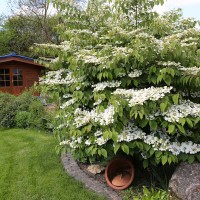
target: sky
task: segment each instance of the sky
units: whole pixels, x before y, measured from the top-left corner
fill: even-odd
[[[200,0],[167,0],[163,7],[157,7],[156,10],[160,13],[176,8],[182,8],[183,10],[183,16],[186,17],[192,17],[198,20],[200,20]],[[9,13],[9,9],[7,4],[9,0],[0,0],[0,15],[3,14],[7,14]]]

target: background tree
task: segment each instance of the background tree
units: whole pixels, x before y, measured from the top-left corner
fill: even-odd
[[[10,4],[13,11],[12,15],[5,18],[3,21],[4,22],[0,31],[0,35],[1,49],[0,54],[3,54],[13,52],[13,51],[17,53],[29,56],[33,56],[32,52],[28,49],[35,43],[58,43],[58,39],[57,34],[54,28],[58,23],[58,19],[55,12],[54,14],[50,12],[49,3],[46,1],[36,1],[31,0],[27,1],[23,1],[19,0],[20,1],[11,1]]]
[[[103,1],[92,0],[88,2],[87,10],[78,9],[72,1],[62,2],[54,0],[54,4],[61,10],[60,14],[61,22],[58,27],[60,37],[63,42],[59,45],[39,44],[35,47],[35,51],[57,57],[49,61],[49,66],[55,70],[48,73],[41,81],[42,90],[50,96],[60,98],[60,110],[57,116],[57,124],[55,131],[61,143],[59,149],[71,151],[75,158],[82,161],[93,161],[109,159],[118,154],[125,153],[143,161],[143,166],[176,163],[182,161],[193,162],[200,159],[200,138],[199,134],[200,108],[199,100],[200,78],[200,39],[200,32],[195,27],[196,22],[192,19],[183,19],[179,10],[166,13],[160,17],[152,11],[154,5],[164,2],[157,0],[138,0],[136,4],[129,0],[124,0],[122,6],[120,1]],[[138,13],[138,6],[145,9],[145,13]]]

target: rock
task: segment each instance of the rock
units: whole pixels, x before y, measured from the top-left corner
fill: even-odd
[[[94,165],[90,165],[87,169],[90,173],[95,174],[101,173],[101,172],[105,170],[105,167],[95,164]]]
[[[172,176],[172,177],[169,182],[169,192],[172,200],[200,200],[200,163],[195,163],[191,164],[185,163],[181,163],[177,168]]]

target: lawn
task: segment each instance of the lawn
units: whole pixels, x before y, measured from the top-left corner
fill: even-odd
[[[87,189],[80,183],[74,180],[69,176],[67,174],[64,170],[59,157],[55,152],[56,139],[51,135],[32,130],[12,129],[7,130],[0,130],[0,199],[3,200],[74,200],[91,200],[89,199],[101,200],[105,198],[99,196]]]

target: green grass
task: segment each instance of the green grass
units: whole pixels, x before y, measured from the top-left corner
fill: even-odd
[[[59,157],[55,152],[54,148],[56,145],[56,139],[50,135],[32,130],[13,129],[5,130],[0,129],[0,199],[3,200],[91,200],[89,199],[101,200],[106,198],[98,196],[91,191],[86,189],[82,184],[76,181],[67,174],[64,170]]]

